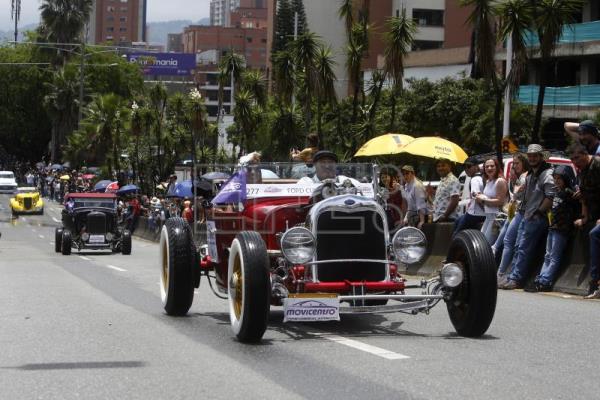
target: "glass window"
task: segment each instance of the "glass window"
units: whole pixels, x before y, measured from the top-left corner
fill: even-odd
[[[426,50],[435,49],[439,49],[443,47],[443,42],[441,41],[433,41],[419,40],[415,40],[412,45],[412,51]]]
[[[127,21],[127,17],[125,16],[121,16],[120,18],[120,22],[125,22]]]
[[[420,26],[444,26],[444,10],[413,9],[413,18],[416,24]]]
[[[115,10],[116,9],[112,6],[107,6],[107,11],[110,12],[114,12]]]
[[[113,32],[114,31],[114,27],[107,27],[107,32]]]
[[[125,27],[120,27],[120,32],[126,32],[127,30],[127,28]]]

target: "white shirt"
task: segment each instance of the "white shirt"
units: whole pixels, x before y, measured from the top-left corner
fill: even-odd
[[[472,177],[470,181],[470,194],[471,199],[467,207],[467,213],[472,215],[479,216],[484,216],[485,212],[483,206],[475,201],[475,196],[478,194],[483,193],[484,189],[483,180],[481,176],[477,175]]]
[[[417,185],[414,179],[413,181],[404,185],[403,197],[407,200],[407,212],[415,212],[423,211],[426,215],[427,211],[427,203],[425,190],[422,184]]]

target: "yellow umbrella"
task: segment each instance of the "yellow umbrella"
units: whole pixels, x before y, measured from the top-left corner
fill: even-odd
[[[70,176],[68,175],[64,175],[60,177],[60,180],[70,180]]]
[[[405,134],[388,133],[371,139],[367,142],[356,152],[355,157],[366,156],[392,155],[399,153],[401,148],[413,140],[413,137]]]
[[[461,147],[454,143],[445,139],[438,137],[418,137],[400,150],[400,153],[404,153],[436,159],[445,159],[453,162],[462,163],[469,157]]]

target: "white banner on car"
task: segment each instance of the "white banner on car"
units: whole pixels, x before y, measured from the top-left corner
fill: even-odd
[[[336,321],[340,321],[339,310],[339,298],[335,295],[302,294],[291,294],[290,297],[284,299],[283,309],[284,313],[284,322],[297,321],[305,322],[310,321],[328,321],[332,320]]]
[[[305,185],[293,184],[246,184],[246,196],[248,199],[252,199],[276,197],[310,197],[314,190],[320,186],[320,184]],[[360,196],[361,195],[372,198],[373,196],[373,187],[369,184],[360,184],[357,188]]]
[[[217,246],[216,239],[216,230],[217,232],[215,221],[206,221],[207,237],[208,254],[211,258],[211,261],[215,263],[219,263]]]

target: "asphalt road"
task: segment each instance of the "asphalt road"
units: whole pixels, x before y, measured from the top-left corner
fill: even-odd
[[[54,253],[53,234],[61,213],[55,204],[47,206],[45,216],[10,217],[7,195],[0,196],[0,399],[329,399],[600,399],[598,360],[600,301],[583,301],[575,297],[500,291],[496,315],[487,335],[478,340],[456,336],[442,303],[429,315],[392,314],[365,316],[345,316],[340,323],[283,324],[281,310],[272,311],[269,327],[260,346],[239,344],[231,333],[226,301],[215,298],[203,279],[188,317],[175,318],[164,315],[159,296],[158,245],[134,239],[132,255],[87,253],[64,256]]]

